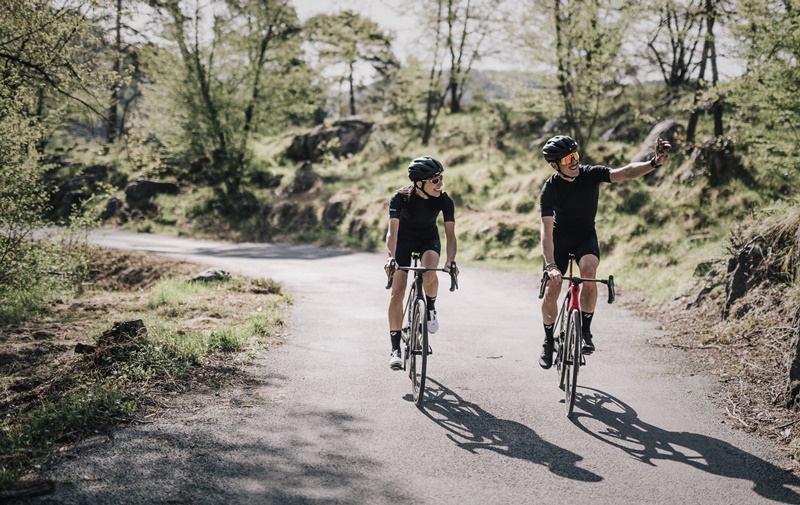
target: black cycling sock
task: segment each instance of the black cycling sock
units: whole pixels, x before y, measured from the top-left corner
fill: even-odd
[[[427,307],[427,311],[431,311],[435,310],[435,305],[436,297],[428,297],[426,294]]]
[[[552,341],[554,338],[554,329],[555,323],[548,325],[544,324],[544,328],[546,340],[548,340]]]
[[[593,317],[593,313],[582,312],[582,333],[591,333],[591,324]]]
[[[401,336],[401,331],[397,330],[399,331],[390,331],[390,337],[392,346],[392,350],[399,350],[400,348]]]

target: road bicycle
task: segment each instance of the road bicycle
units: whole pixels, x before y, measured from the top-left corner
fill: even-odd
[[[565,393],[565,408],[567,417],[570,418],[573,412],[576,397],[577,379],[580,367],[585,365],[585,359],[582,349],[582,316],[580,304],[580,285],[584,282],[592,282],[604,284],[608,287],[608,303],[612,304],[615,299],[615,292],[613,276],[609,275],[607,279],[573,277],[572,268],[575,259],[574,255],[569,254],[568,275],[561,278],[571,284],[564,298],[556,322],[556,327],[554,332],[555,340],[555,362],[559,386]],[[541,282],[539,298],[543,298],[549,275],[545,270]]]
[[[427,357],[433,352],[428,343],[427,306],[423,285],[423,273],[431,271],[446,271],[442,268],[433,268],[417,267],[420,257],[418,253],[412,253],[413,266],[407,267],[396,267],[393,261],[390,266],[389,277],[386,289],[391,288],[395,270],[402,270],[414,273],[413,282],[406,301],[403,316],[404,325],[401,332],[403,360],[403,371],[407,370],[412,383],[412,393],[415,406],[420,407],[423,402],[427,367]],[[451,292],[458,288],[456,273],[456,264],[453,260],[450,266]]]

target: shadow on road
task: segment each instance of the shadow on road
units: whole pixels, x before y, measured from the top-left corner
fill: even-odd
[[[766,498],[781,502],[795,504],[800,503],[800,494],[788,486],[800,487],[800,479],[789,472],[724,441],[696,433],[667,431],[642,421],[633,408],[610,394],[592,388],[580,387],[576,405],[586,413],[576,411],[573,415],[573,422],[588,434],[618,448],[643,463],[655,466],[654,460],[663,460],[679,462],[716,475],[753,481],[753,491]],[[591,419],[605,425],[605,429],[589,428],[581,422]]]
[[[601,476],[577,466],[582,457],[572,452],[552,444],[539,437],[535,431],[520,423],[495,417],[478,406],[465,400],[439,382],[428,377],[427,396],[421,410],[428,417],[447,431],[447,437],[459,447],[473,453],[479,450],[489,450],[502,455],[545,466],[556,475],[575,480],[587,482],[598,482],[602,480]]]

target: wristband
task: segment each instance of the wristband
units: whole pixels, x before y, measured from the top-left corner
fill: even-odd
[[[654,156],[650,161],[650,165],[654,168],[659,168],[663,166],[663,162],[662,164],[656,164],[655,162],[656,158]]]
[[[554,267],[557,267],[557,264],[554,262],[550,263],[547,263],[545,266],[545,271],[547,271]]]

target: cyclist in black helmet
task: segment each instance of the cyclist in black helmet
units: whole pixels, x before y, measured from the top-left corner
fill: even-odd
[[[389,258],[385,266],[387,273],[393,260],[397,266],[410,266],[412,252],[420,253],[422,267],[437,268],[439,263],[441,248],[439,232],[436,222],[439,214],[443,213],[446,242],[446,260],[443,268],[449,272],[450,265],[455,259],[457,248],[453,200],[447,193],[442,191],[444,169],[441,163],[432,157],[424,156],[412,160],[408,166],[408,176],[413,185],[399,189],[392,197],[389,206],[389,221],[386,243]],[[407,271],[395,270],[388,313],[391,347],[389,367],[397,371],[402,368],[400,348],[404,297],[407,281]],[[438,279],[434,271],[424,273],[423,282],[428,309],[428,333],[435,333],[439,326],[435,306],[438,289]]]
[[[551,282],[547,283],[542,305],[542,316],[545,334],[545,338],[539,362],[541,367],[547,369],[552,366],[554,343],[553,330],[558,311],[557,302],[562,287],[562,274],[566,271],[569,254],[574,254],[580,269],[580,277],[594,278],[600,261],[600,253],[595,226],[600,184],[617,182],[640,177],[658,168],[665,162],[672,146],[666,140],[656,139],[653,157],[648,161],[630,163],[624,167],[616,169],[598,165],[579,165],[578,145],[570,136],[558,135],[548,140],[543,149],[544,158],[556,172],[544,184],[540,195],[541,229],[541,239],[544,258],[544,269],[548,274]],[[595,351],[591,327],[597,296],[596,283],[583,283],[581,291],[583,353],[587,355]]]

